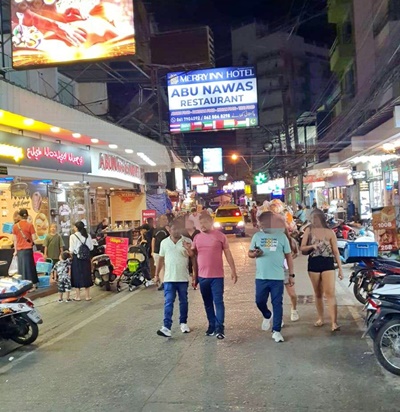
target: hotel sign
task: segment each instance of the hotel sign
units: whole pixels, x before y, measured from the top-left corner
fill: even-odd
[[[86,173],[91,172],[91,160],[89,151],[75,147],[17,135],[0,131],[0,163],[33,167],[56,170]]]

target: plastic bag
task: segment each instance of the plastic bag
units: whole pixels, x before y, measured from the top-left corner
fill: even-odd
[[[11,262],[8,272],[9,276],[12,276],[18,273],[18,261],[17,256],[14,256]]]

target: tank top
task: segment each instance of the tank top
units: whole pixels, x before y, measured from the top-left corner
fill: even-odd
[[[323,239],[317,239],[315,235],[314,234],[310,234],[311,236],[311,240],[310,245],[317,245],[316,249],[310,254],[310,257],[334,257],[330,241],[325,238]]]

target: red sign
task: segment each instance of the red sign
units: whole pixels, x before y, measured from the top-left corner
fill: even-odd
[[[152,219],[156,220],[157,214],[158,213],[154,210],[142,210],[142,224],[147,223],[147,220],[150,218],[154,218]]]
[[[100,153],[99,160],[99,169],[105,171],[110,171],[117,172],[123,174],[127,176],[135,177],[141,179],[142,175],[140,167],[132,163],[117,156],[109,154]]]
[[[116,192],[116,194],[115,195],[121,198],[122,201],[126,203],[132,202],[138,195],[134,192],[126,192],[120,191],[122,192]]]
[[[43,157],[55,160],[62,164],[67,162],[77,166],[81,166],[84,164],[84,160],[83,156],[75,156],[70,152],[59,150],[53,150],[49,147],[37,147],[33,146],[26,149],[26,155],[28,159],[33,160],[40,161]]]
[[[106,252],[110,257],[110,259],[114,267],[114,272],[117,276],[121,275],[126,267],[129,247],[129,238],[112,237],[106,236]]]

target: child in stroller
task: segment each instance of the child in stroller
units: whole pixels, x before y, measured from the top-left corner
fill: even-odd
[[[124,283],[128,285],[130,291],[132,291],[143,284],[146,288],[147,287],[154,284],[151,279],[149,264],[149,259],[147,255],[147,251],[143,245],[138,245],[136,246],[130,246],[128,253],[127,266],[117,281],[117,291],[120,292],[121,290],[121,283]]]

